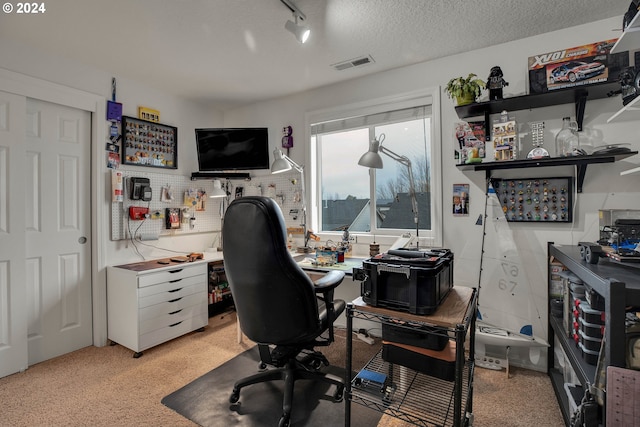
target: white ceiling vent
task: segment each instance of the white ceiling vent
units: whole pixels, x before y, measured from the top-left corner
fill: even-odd
[[[335,69],[339,71],[351,68],[363,66],[371,64],[375,62],[370,55],[364,56],[334,64],[330,65]]]

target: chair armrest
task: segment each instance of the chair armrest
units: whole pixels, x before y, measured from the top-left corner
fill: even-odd
[[[314,281],[315,290],[316,294],[321,293],[322,297],[317,297],[322,300],[323,300],[327,311],[329,338],[328,343],[334,342],[334,337],[333,324],[336,317],[336,313],[334,309],[334,290],[343,280],[346,274],[342,271],[332,270],[320,278]]]
[[[318,279],[313,282],[314,284],[316,293],[323,293],[335,289],[343,280],[346,274],[342,271],[332,270]]]

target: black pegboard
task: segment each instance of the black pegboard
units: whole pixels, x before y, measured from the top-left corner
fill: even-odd
[[[573,177],[553,177],[551,178],[517,178],[513,179],[491,178],[491,184],[499,201],[508,222],[550,222],[571,223],[573,219]]]

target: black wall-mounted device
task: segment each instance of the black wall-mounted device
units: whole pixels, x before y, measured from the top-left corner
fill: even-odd
[[[129,177],[130,185],[130,200],[137,200],[150,201],[152,198],[152,192],[149,178]]]

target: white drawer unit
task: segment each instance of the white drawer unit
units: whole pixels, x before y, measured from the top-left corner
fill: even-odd
[[[203,329],[208,323],[208,297],[207,262],[202,260],[189,263],[181,263],[173,262],[168,259],[164,259],[107,267],[107,292],[108,338],[112,344],[119,344],[134,351],[134,358],[142,356],[142,351],[195,330]]]

